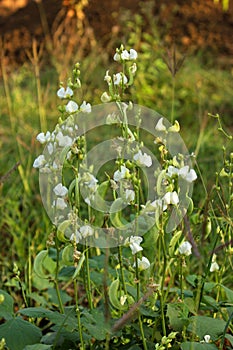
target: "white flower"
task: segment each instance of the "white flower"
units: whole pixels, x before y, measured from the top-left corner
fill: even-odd
[[[152,165],[152,161],[151,156],[147,155],[145,152],[143,155],[141,150],[139,150],[137,154],[135,154],[133,158],[137,163],[139,166],[143,166],[150,167]]]
[[[143,240],[142,237],[138,236],[132,236],[129,238],[127,237],[125,241],[125,245],[129,245],[131,249],[133,255],[134,255],[138,252],[143,250],[143,249],[140,245],[140,244],[142,241]]]
[[[108,116],[106,118],[106,124],[109,125],[113,124],[120,123],[120,119],[118,115],[113,112],[114,113],[108,114]]]
[[[138,55],[136,50],[132,49],[130,49],[129,54],[129,59],[132,60],[136,60]]]
[[[37,135],[36,139],[42,144],[44,144],[44,143],[49,141],[50,139],[51,134],[50,133],[48,130],[45,135],[43,132],[42,132]]]
[[[120,61],[121,57],[119,53],[115,53],[113,59],[118,62]]]
[[[113,76],[114,85],[117,85],[122,84],[123,81],[123,84],[127,84],[128,80],[126,76],[122,73],[118,73],[114,75]]]
[[[179,199],[178,195],[176,191],[172,191],[174,192],[168,192],[164,195],[163,199],[165,204],[167,205],[174,204],[172,205],[177,205],[179,203]]]
[[[79,243],[79,242],[82,238],[81,234],[77,229],[75,233],[72,233],[71,237],[70,235],[70,240],[71,242],[74,241],[77,243]]]
[[[108,84],[109,85],[110,85],[112,80],[111,76],[109,76],[109,69],[108,72],[107,70],[104,78],[104,82],[105,80]]]
[[[94,177],[95,176],[89,173],[85,173],[83,179],[85,185],[93,191],[96,191],[97,187],[98,180]]]
[[[154,210],[165,211],[167,208],[167,206],[161,198],[155,200],[151,203],[149,204],[154,208],[156,209]]]
[[[213,254],[212,261],[210,268],[210,272],[214,272],[219,270],[219,266],[217,262],[216,261],[216,254]]]
[[[163,118],[160,118],[155,127],[155,130],[160,131],[166,131],[166,128],[163,123]]]
[[[87,238],[88,236],[92,236],[94,233],[94,231],[92,227],[88,225],[83,225],[85,226],[80,227],[79,231],[80,231],[82,238]]]
[[[65,91],[64,87],[61,87],[57,92],[57,96],[62,99],[68,98],[72,96],[73,96],[73,90],[69,87],[68,86],[66,90]]]
[[[135,197],[135,192],[133,190],[127,189],[126,189],[125,193],[125,197],[128,204],[129,203],[133,201],[134,201]]]
[[[121,59],[124,60],[129,60],[130,56],[129,52],[127,50],[123,50],[123,52],[121,54]]]
[[[72,138],[68,136],[64,136],[60,130],[56,136],[56,140],[57,140],[60,147],[71,146],[73,142]]]
[[[38,156],[34,161],[33,166],[35,168],[42,168],[46,163],[46,161],[44,155],[42,155]]]
[[[179,173],[179,169],[175,167],[170,165],[167,170],[167,174],[170,178],[171,177],[174,175],[178,175]]]
[[[111,96],[109,96],[107,92],[104,92],[101,96],[101,101],[104,103],[110,102],[111,100]]]
[[[184,241],[179,247],[178,250],[181,255],[183,255],[188,256],[192,254],[192,246],[188,241]]]
[[[137,258],[137,262],[139,270],[142,271],[148,269],[150,267],[150,263],[148,259],[147,258],[143,256],[142,259]],[[137,265],[134,263],[133,267],[134,267]]]
[[[210,335],[205,335],[204,338],[205,343],[209,343],[211,338]]]
[[[120,298],[120,304],[123,306],[125,303],[127,299],[127,295],[122,295]]]
[[[215,260],[213,263],[212,261],[210,268],[210,272],[214,272],[219,270],[219,266],[217,262]]]
[[[186,180],[186,181],[191,183],[192,182],[196,180],[197,178],[197,177],[196,173],[194,169],[190,169],[189,171],[189,166],[187,165],[185,166],[180,169],[179,170],[178,175],[179,175]]]
[[[197,175],[194,169],[190,169],[189,171],[189,166],[187,165],[179,169],[173,166],[169,166],[167,171],[167,175],[170,177],[174,176],[172,175],[176,175],[180,176],[188,182],[190,183],[196,180],[197,179]]]
[[[59,196],[63,197],[67,195],[68,191],[68,190],[64,185],[63,187],[62,183],[60,183],[56,185],[53,190],[56,195]]]
[[[91,105],[90,103],[86,103],[86,101],[83,101],[83,102],[80,107],[80,111],[84,112],[85,113],[91,113]]]
[[[129,68],[130,72],[134,75],[135,74],[137,70],[137,66],[136,63],[132,63],[134,64],[130,67]]]
[[[71,100],[72,101],[69,101],[65,108],[66,110],[66,112],[71,113],[73,113],[77,111],[78,109],[78,104],[75,102]]]
[[[120,180],[125,178],[128,173],[129,175],[129,169],[126,167],[122,165],[121,164],[121,169],[114,172],[113,178],[115,182],[120,181]]]
[[[53,207],[56,207],[56,209],[62,210],[66,208],[67,206],[67,205],[64,199],[59,197],[54,201],[53,202]]]
[[[55,147],[53,146],[56,146],[51,143],[50,142],[47,146],[48,151],[50,155],[53,153]]]

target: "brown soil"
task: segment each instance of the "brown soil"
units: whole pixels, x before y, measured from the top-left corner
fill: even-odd
[[[62,30],[63,35],[70,36],[66,31],[67,26],[73,26],[73,32],[82,25],[89,25],[96,40],[100,40],[107,45],[107,41],[110,40],[112,33],[116,33],[119,29],[119,14],[130,8],[133,14],[140,8],[140,0],[82,0],[78,1],[66,0],[2,0],[0,10],[0,31],[2,39],[2,55],[7,58],[7,64],[11,64],[14,62],[21,63],[26,59],[25,50],[31,50],[32,46],[32,39],[36,38],[39,43],[43,41],[45,37],[52,40],[62,22],[66,23]],[[224,57],[232,58],[233,54],[233,42],[232,38],[233,28],[233,4],[231,1],[228,11],[224,12],[221,6],[221,0],[218,5],[212,0],[207,0],[203,1],[197,0],[161,0],[160,2],[154,0],[154,19],[158,22],[161,36],[165,42],[169,43],[173,42],[185,48],[190,47],[195,50],[202,49],[208,49],[215,53]],[[143,6],[149,6],[148,1],[144,1]]]

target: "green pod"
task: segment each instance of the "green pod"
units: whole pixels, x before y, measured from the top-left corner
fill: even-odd
[[[75,280],[79,274],[83,264],[85,260],[85,251],[84,251],[81,256],[75,271],[72,277],[73,280]]]
[[[118,278],[111,283],[111,284],[109,288],[109,299],[113,307],[119,310],[125,309],[124,308],[123,304],[122,306],[118,298],[118,290],[120,282]]]
[[[37,255],[34,261],[34,266],[33,264],[34,271],[37,275],[37,276],[41,278],[46,279],[50,278],[54,270],[55,272],[56,264],[48,255],[48,250],[42,250]]]
[[[73,266],[74,264],[73,254],[74,252],[74,247],[70,244],[65,246],[62,252],[62,261],[65,265],[69,266]]]

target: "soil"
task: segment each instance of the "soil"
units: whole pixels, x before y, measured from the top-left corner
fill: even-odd
[[[21,64],[27,57],[24,50],[31,50],[33,37],[39,43],[43,42],[46,36],[51,39],[63,22],[74,27],[73,33],[81,25],[90,27],[96,40],[101,40],[103,44],[107,46],[112,34],[119,32],[123,29],[119,27],[119,16],[127,10],[136,13],[141,6],[145,7],[154,2],[154,19],[158,23],[162,40],[168,44],[173,42],[185,49],[190,48],[195,50],[206,49],[226,59],[232,63],[233,53],[233,2],[230,2],[228,11],[223,11],[221,1],[207,0],[203,1],[197,0],[158,0],[140,2],[139,0],[75,0],[2,0],[0,7],[1,56],[4,56],[6,64]],[[63,26],[62,32],[64,36],[67,27]]]

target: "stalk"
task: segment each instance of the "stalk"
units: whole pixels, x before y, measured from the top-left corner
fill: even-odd
[[[81,346],[81,350],[85,350],[85,346],[83,338],[82,330],[81,317],[80,309],[79,308],[78,296],[77,279],[76,281],[75,279],[74,284],[75,299],[76,307],[77,323],[79,334]]]

